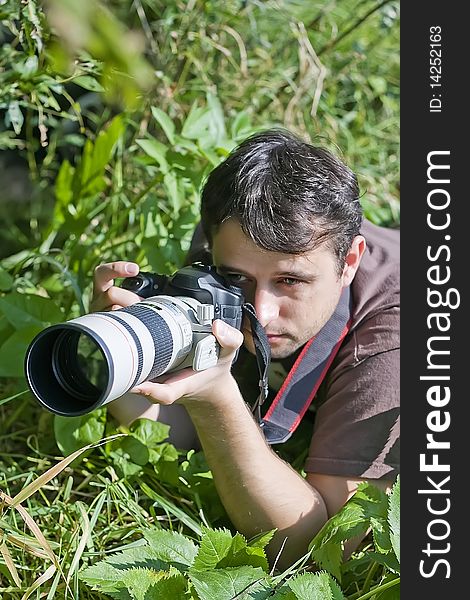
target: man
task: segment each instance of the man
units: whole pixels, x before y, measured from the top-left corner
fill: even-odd
[[[272,385],[279,387],[294,363],[309,367],[302,352],[335,315],[344,293],[351,292],[351,317],[347,335],[332,347],[331,361],[314,400],[316,415],[304,479],[272,450],[246,404],[255,398],[244,398],[234,375],[233,356],[242,343],[251,354],[255,353],[250,326],[244,321],[241,332],[216,319],[212,330],[222,348],[217,366],[202,372],[187,370],[138,385],[133,391],[144,397],[139,405],[117,401],[110,408],[119,419],[129,422],[139,415],[164,419],[170,405],[183,406],[189,416],[213,473],[218,493],[236,529],[248,536],[277,527],[277,533],[269,547],[273,559],[282,546],[279,565],[287,566],[306,552],[308,544],[330,516],[336,513],[364,480],[388,490],[398,471],[399,309],[398,232],[363,222],[356,177],[344,164],[326,150],[309,145],[287,132],[272,130],[253,135],[230,154],[209,176],[202,193],[201,222],[205,238],[193,241],[192,255],[210,252],[213,263],[230,282],[242,288],[246,300],[254,305],[259,320],[266,332],[272,353]],[[131,304],[139,299],[131,293],[113,285],[114,278],[136,274],[138,267],[132,263],[118,262],[97,267],[93,308],[98,310]]]

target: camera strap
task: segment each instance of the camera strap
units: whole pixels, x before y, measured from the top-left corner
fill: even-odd
[[[269,444],[283,443],[289,439],[299,424],[313,400],[320,385],[350,328],[351,322],[351,298],[350,287],[345,287],[333,314],[317,335],[308,341],[303,348],[264,417],[261,417],[261,406],[266,398],[268,388],[267,377],[270,361],[270,349],[264,330],[258,321],[254,309],[250,304],[244,306],[245,312],[250,321],[253,335],[260,378],[260,394],[253,408],[253,414],[257,413],[258,421]]]

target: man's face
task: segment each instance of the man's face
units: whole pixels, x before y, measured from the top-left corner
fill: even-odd
[[[341,277],[338,276],[336,258],[331,250],[323,246],[300,255],[292,255],[264,250],[247,237],[236,220],[230,219],[221,225],[214,237],[212,250],[214,263],[218,268],[219,273],[227,277],[229,281],[243,290],[246,301],[254,305],[259,320],[265,329],[269,340],[273,360],[287,358],[317,334],[333,313],[339,300],[343,286],[349,284],[353,274],[346,276],[347,266]],[[242,326],[246,347],[251,353],[255,353],[252,337],[246,318]]]

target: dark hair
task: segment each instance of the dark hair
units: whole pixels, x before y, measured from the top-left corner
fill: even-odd
[[[286,130],[272,129],[251,136],[240,144],[225,160],[210,173],[202,191],[201,216],[202,227],[210,245],[214,234],[222,223],[232,217],[238,221],[244,233],[259,246],[267,250],[291,254],[301,254],[326,242],[337,256],[338,266],[342,270],[345,257],[355,235],[359,233],[362,217],[357,178],[351,170],[326,149],[308,144]]]

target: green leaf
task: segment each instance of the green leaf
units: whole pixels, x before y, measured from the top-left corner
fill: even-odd
[[[173,122],[169,116],[164,112],[160,109],[156,107],[152,107],[151,110],[153,115],[156,120],[160,125],[164,131],[170,143],[173,145],[175,144],[175,126]]]
[[[124,586],[129,592],[133,599],[138,600],[148,600],[147,592],[149,588],[158,582],[164,575],[164,571],[158,571],[160,572],[145,568],[131,568],[123,573],[122,582]]]
[[[262,589],[266,576],[262,569],[249,566],[206,571],[190,571],[190,579],[195,588],[200,600],[231,600],[235,597],[239,600],[250,598],[248,593],[253,593],[258,589]],[[246,590],[246,594],[242,593]]]
[[[168,171],[164,176],[163,180],[164,186],[168,196],[169,203],[173,210],[173,214],[178,214],[183,204],[184,200],[184,195],[183,191],[181,187],[181,182],[173,171]]]
[[[64,160],[61,165],[60,169],[55,182],[55,196],[57,201],[55,207],[55,213],[54,215],[55,219],[63,219],[62,213],[64,208],[66,208],[73,198],[73,182],[75,170],[69,162],[68,160]]]
[[[0,377],[8,377],[19,378],[24,377],[24,358],[28,347],[32,340],[43,328],[33,324],[12,333],[2,344],[0,348]]]
[[[67,456],[86,445],[99,441],[104,437],[106,418],[106,408],[101,408],[85,415],[73,417],[66,417],[58,415],[54,415],[54,432],[56,441],[59,448],[63,455]]]
[[[25,61],[21,68],[21,74],[23,79],[28,79],[32,77],[36,73],[38,69],[38,57],[35,55],[30,55]]]
[[[140,418],[133,423],[130,428],[130,431],[134,437],[147,447],[151,448],[165,441],[168,437],[170,429],[168,425],[160,422],[144,418]]]
[[[298,600],[346,600],[341,590],[336,581],[332,578],[330,574],[325,572],[319,572],[314,574],[310,573],[305,573],[297,576],[288,582],[288,584]]]
[[[104,89],[98,81],[93,77],[89,75],[83,75],[74,78],[72,82],[87,90],[97,92],[104,92]]]
[[[160,168],[163,173],[167,173],[169,169],[168,163],[166,159],[166,154],[167,150],[166,146],[155,139],[136,139],[136,142],[142,149],[146,154],[156,161]]]
[[[206,137],[209,126],[211,117],[210,112],[206,107],[198,107],[196,100],[192,106],[186,119],[183,125],[181,133],[182,137],[192,140],[196,140],[200,141],[205,135]]]
[[[128,571],[132,569],[151,569],[155,572],[161,571],[167,569],[168,565],[157,558],[154,554],[153,549],[147,546],[141,546],[125,549],[124,551],[109,556],[105,559],[81,571],[79,577],[94,589],[107,593],[118,590],[123,587],[123,579]]]
[[[0,298],[0,310],[15,329],[20,329],[31,326],[36,326],[45,327],[63,321],[63,315],[60,309],[51,299],[36,295],[28,294],[22,294],[17,292],[13,292]]]
[[[250,132],[251,134],[252,128],[250,118],[247,112],[241,110],[237,115],[232,123],[231,128],[231,138],[235,139],[247,137]]]
[[[342,556],[342,543],[356,536],[365,534],[371,523],[371,519],[382,520],[386,518],[388,497],[385,493],[374,486],[364,482],[359,485],[356,492],[337,514],[328,521],[314,538],[309,547],[312,551],[313,558],[323,567],[329,571],[339,580],[341,576],[340,567]]]
[[[373,561],[379,564],[384,566],[387,570],[392,572],[394,574],[400,574],[400,566],[394,553],[390,552],[386,554],[379,552],[368,552],[367,555],[369,561]]]
[[[187,593],[189,582],[181,573],[168,572],[163,574],[163,576],[153,585],[149,588],[145,597],[145,600],[189,600]]]
[[[226,134],[224,114],[221,103],[217,96],[209,92],[207,94],[207,101],[210,113],[209,129],[211,133],[212,146],[218,147],[223,145],[226,140]]]
[[[236,533],[232,540],[232,544],[227,555],[217,564],[217,568],[235,567],[237,566],[250,565],[254,567],[260,567],[266,572],[270,571],[266,555],[263,548],[248,546],[245,537],[239,533]]]
[[[394,485],[393,485],[391,493],[389,497],[388,520],[390,527],[390,537],[392,546],[399,563],[400,561],[400,478],[398,477]]]
[[[81,571],[78,578],[83,581],[95,591],[108,592],[116,591],[120,588],[119,583],[126,572],[113,566],[106,561],[102,561]]]
[[[106,186],[105,169],[111,159],[113,151],[118,140],[124,131],[124,125],[121,115],[116,115],[106,129],[100,131],[94,144],[89,146],[86,142],[82,155],[81,174],[81,184],[80,197],[86,197],[91,196],[103,190]]]
[[[205,529],[200,544],[199,550],[193,565],[193,569],[198,570],[207,570],[215,568],[221,560],[227,556],[232,546],[232,535],[228,529]]]
[[[252,547],[265,548],[272,539],[277,530],[278,529],[273,529],[267,532],[263,532],[255,536],[248,541],[248,545]]]
[[[394,575],[388,574],[380,583],[379,588],[386,585],[391,583],[393,580],[397,584],[382,591],[378,591],[374,596],[374,600],[400,600],[401,597],[400,592],[400,580]]]
[[[5,117],[5,123],[7,126],[11,125],[18,136],[21,131],[24,121],[24,117],[19,105],[18,101],[12,101],[9,105]]]
[[[341,571],[340,567],[342,562],[343,550],[341,543],[330,541],[323,544],[317,549],[312,549],[312,556],[318,564],[336,577],[341,582]]]
[[[198,551],[196,544],[192,540],[177,532],[164,530],[148,529],[143,532],[146,539],[153,551],[156,557],[165,562],[170,563],[176,563],[190,567],[193,563]]]

